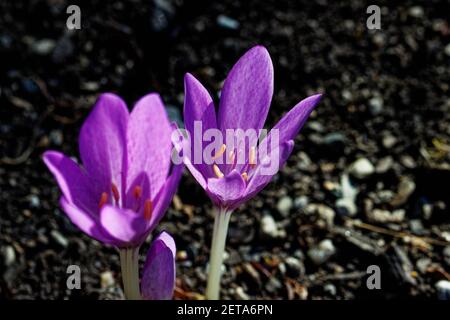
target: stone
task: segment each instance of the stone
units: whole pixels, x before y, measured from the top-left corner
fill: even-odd
[[[60,245],[65,248],[66,247],[69,245],[69,241],[59,232],[56,230],[52,230],[50,234],[51,234],[52,238]]]
[[[438,298],[440,300],[450,300],[450,281],[445,280],[441,280],[437,282],[435,286],[437,290]]]
[[[309,250],[308,251],[308,256],[314,264],[319,265],[324,263],[327,261],[335,254],[336,250],[333,243],[330,239],[325,239],[320,242],[317,246]]]
[[[280,214],[285,217],[287,217],[289,214],[293,206],[293,199],[288,196],[284,196],[278,201],[277,205],[277,209]]]
[[[336,286],[330,283],[328,283],[326,284],[325,284],[323,288],[325,289],[323,290],[329,294],[329,295],[334,296],[336,295],[337,291]]]
[[[399,223],[403,221],[405,217],[405,210],[403,209],[393,210],[395,211],[391,212],[387,210],[378,209],[374,209],[367,214],[369,220],[373,222],[382,223]]]
[[[353,162],[350,166],[350,174],[359,179],[363,179],[368,177],[372,175],[375,171],[375,169],[372,163],[366,158],[361,158]]]
[[[335,204],[336,208],[337,211],[339,215],[352,217],[356,215],[357,211],[357,208],[355,202],[350,198],[339,198],[341,199],[337,199]]]
[[[222,14],[217,17],[217,24],[221,27],[225,29],[234,30],[238,30],[240,25],[238,21],[225,15]]]
[[[16,254],[14,248],[11,246],[9,245],[3,248],[2,247],[2,251],[4,263],[5,266],[8,267],[14,264],[16,260]]]
[[[110,271],[106,271],[101,273],[100,278],[101,287],[104,288],[106,288],[111,287],[115,285],[115,280],[112,272]]]
[[[376,115],[380,114],[383,110],[384,101],[383,100],[381,97],[375,96],[376,97],[372,97],[369,101],[369,108],[370,112],[372,115]]]
[[[56,45],[55,41],[51,39],[41,39],[43,40],[38,40],[31,43],[31,50],[37,54],[40,55],[47,55],[51,53],[54,49]]]
[[[269,214],[265,214],[261,220],[261,229],[264,234],[270,237],[275,238],[281,238],[286,236],[286,234],[284,230],[280,230],[277,225],[273,217]]]
[[[285,263],[288,268],[289,271],[296,277],[300,276],[305,274],[305,267],[302,261],[294,257],[289,257],[285,259]]]
[[[410,8],[409,9],[409,15],[416,18],[422,18],[424,15],[424,11],[422,7],[418,6],[414,6]]]

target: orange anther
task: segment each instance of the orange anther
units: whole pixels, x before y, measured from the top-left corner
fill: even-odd
[[[112,190],[113,196],[116,202],[117,203],[118,203],[120,198],[120,194],[118,189],[116,185],[113,182],[111,188]]]
[[[256,149],[255,147],[251,147],[249,151],[249,161],[250,167],[252,167],[253,168],[256,164]]]
[[[135,187],[133,191],[133,196],[137,199],[139,199],[142,195],[142,188],[139,186],[135,186]]]
[[[145,220],[150,221],[152,215],[153,207],[152,201],[150,199],[146,199],[144,205],[144,216]]]
[[[213,170],[217,178],[223,178],[224,176],[224,175],[216,164],[213,165]]]
[[[243,172],[241,175],[244,180],[247,181],[248,181],[248,176],[247,172]]]
[[[232,165],[234,163],[235,159],[235,154],[234,150],[233,150],[229,152],[229,159]]]
[[[226,149],[226,145],[224,143],[219,150],[212,158],[212,160],[216,160],[218,158],[222,156]]]
[[[108,194],[105,192],[104,191],[101,195],[101,196],[98,206],[100,210],[104,205],[105,205],[108,200]]]

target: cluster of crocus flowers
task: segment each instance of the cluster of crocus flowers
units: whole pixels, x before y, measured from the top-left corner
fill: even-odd
[[[102,95],[81,129],[79,143],[82,166],[57,151],[49,151],[44,154],[44,161],[55,177],[63,194],[60,201],[61,206],[72,222],[88,235],[101,242],[117,247],[120,253],[125,295],[130,299],[171,299],[175,281],[175,244],[171,236],[164,232],[154,239],[148,252],[141,279],[139,281],[138,252],[140,247],[163,216],[175,192],[181,176],[184,164],[211,199],[217,209],[212,240],[206,298],[218,300],[219,296],[222,262],[229,221],[232,212],[263,189],[286,161],[293,149],[295,137],[320,99],[320,94],[304,99],[288,112],[262,140],[261,132],[270,107],[273,91],[273,65],[265,47],[257,46],[248,51],[233,67],[224,83],[217,114],[213,101],[206,89],[189,73],[185,78],[184,123],[189,139],[174,140],[176,126],[169,123],[163,104],[157,94],[149,94],[137,102],[130,115],[124,101],[112,94]],[[209,161],[196,161],[184,152],[187,148],[194,157],[208,148],[202,139],[209,129],[226,136],[231,132],[256,132],[248,144],[237,135],[231,135],[231,140],[218,146]],[[174,147],[182,155],[180,164],[175,164],[171,161]],[[200,133],[196,129],[196,124],[200,124]]]
[[[101,242],[118,248],[120,252],[125,295],[131,299],[140,299],[142,290],[144,297],[170,298],[174,288],[174,263],[175,246],[173,240],[166,232],[155,239],[143,270],[144,280],[140,289],[139,281],[138,252],[140,247],[161,219],[170,203],[178,185],[183,169],[182,165],[172,165],[170,159],[172,144],[170,139],[172,128],[159,95],[150,94],[140,99],[130,113],[122,99],[112,94],[102,94],[82,127],[79,138],[79,151],[83,165],[79,165],[70,158],[57,151],[47,151],[44,155],[44,161],[56,179],[62,192],[60,202],[61,206],[72,222],[88,235]],[[167,279],[167,270],[172,270],[173,275]],[[151,283],[158,283],[166,287],[159,288]],[[163,297],[160,292],[166,293]]]

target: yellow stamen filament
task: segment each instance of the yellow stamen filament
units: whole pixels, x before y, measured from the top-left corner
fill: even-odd
[[[101,196],[98,206],[100,210],[104,205],[105,205],[108,200],[108,194],[105,192],[104,191],[101,195]]]
[[[213,165],[213,170],[217,178],[223,178],[224,176],[224,175],[216,164]]]
[[[212,158],[212,160],[216,160],[217,159],[223,155],[226,149],[226,145],[224,143],[219,150]]]
[[[113,183],[112,184],[111,188],[112,190],[113,196],[117,204],[119,202],[120,196],[117,186]]]
[[[252,167],[253,168],[256,164],[256,149],[255,147],[251,147],[249,151],[249,161],[250,167]]]
[[[230,151],[229,154],[229,159],[231,163],[234,163],[235,159],[235,154],[234,150],[232,151]]]
[[[149,199],[147,199],[144,204],[144,216],[145,220],[150,221],[151,217],[152,217],[153,205],[151,200]]]
[[[135,186],[135,187],[133,191],[133,196],[137,199],[139,199],[142,195],[142,188],[139,186]]]
[[[248,181],[248,176],[247,172],[243,172],[242,174],[242,178],[246,181]]]

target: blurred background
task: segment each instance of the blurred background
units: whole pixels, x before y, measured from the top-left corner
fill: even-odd
[[[368,30],[366,26],[368,2],[362,1],[321,1],[253,0],[244,1],[170,0],[98,1],[0,1],[0,299],[123,299],[118,254],[84,235],[72,225],[58,206],[60,191],[40,158],[45,149],[56,149],[78,158],[77,141],[79,130],[99,94],[108,91],[121,95],[130,107],[142,95],[155,90],[161,94],[172,119],[182,121],[183,75],[190,71],[206,86],[216,101],[227,72],[245,51],[258,43],[266,46],[273,60],[275,72],[275,94],[266,126],[270,127],[300,100],[313,93],[324,92],[324,97],[297,139],[293,154],[284,168],[261,194],[233,214],[230,225],[221,295],[227,299],[404,299],[449,297],[450,263],[450,103],[449,89],[450,67],[450,1],[376,1],[381,9],[381,30]],[[201,299],[204,291],[213,219],[209,199],[186,171],[171,207],[159,228],[171,232],[177,243],[177,286],[175,297],[181,299]],[[71,264],[79,265],[82,272],[82,290],[70,290],[66,288],[67,268]],[[68,31],[66,7],[75,3],[81,8],[81,30]],[[381,271],[381,290],[369,290],[366,285],[369,265],[378,265]]]

